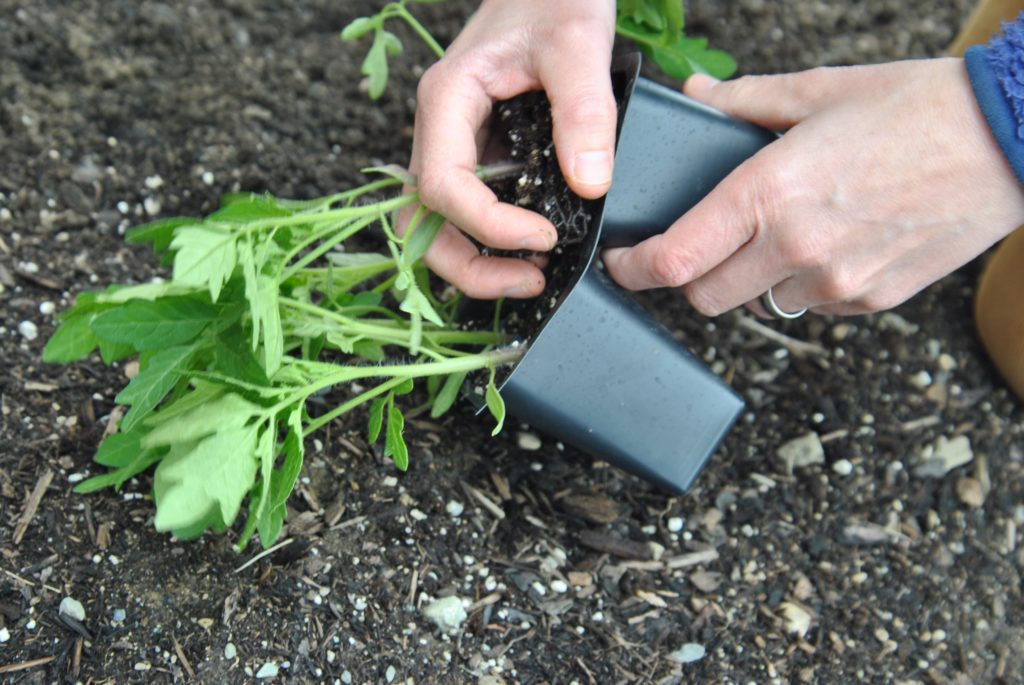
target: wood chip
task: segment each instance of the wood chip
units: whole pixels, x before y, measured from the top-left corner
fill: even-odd
[[[59,389],[59,386],[55,384],[33,381],[28,381],[24,384],[24,388],[26,391],[47,392],[53,392]]]
[[[596,524],[608,524],[617,521],[624,513],[624,507],[611,498],[600,494],[569,494],[558,501],[559,505],[566,513]]]
[[[668,559],[664,562],[667,568],[672,569],[684,568],[712,562],[719,558],[719,554],[715,548],[708,549],[677,556]]]
[[[195,673],[190,662],[183,651],[179,642],[175,636],[172,636],[173,647],[182,665],[188,674],[189,678],[195,679]]]
[[[667,608],[668,604],[659,596],[656,593],[645,590],[636,590],[636,596],[653,607],[660,608]]]
[[[579,539],[582,544],[593,549],[611,554],[622,558],[648,560],[653,559],[653,549],[645,542],[641,542],[620,538],[598,530],[585,530],[580,533]]]
[[[46,491],[53,479],[54,474],[51,470],[47,469],[37,482],[27,501],[21,517],[19,520],[14,532],[13,541],[15,545],[19,545],[36,513],[40,503]]]
[[[506,515],[503,509],[490,499],[481,491],[465,482],[463,484],[472,497],[476,500],[495,517],[500,520],[504,520]]]
[[[56,657],[52,656],[48,656],[21,662],[0,666],[0,674],[9,673],[26,670],[48,664],[53,661]]]

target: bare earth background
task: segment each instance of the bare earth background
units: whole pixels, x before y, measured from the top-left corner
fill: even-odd
[[[411,424],[412,466],[403,476],[365,444],[359,420],[333,425],[311,443],[302,489],[293,499],[288,534],[307,543],[234,572],[255,553],[235,554],[229,536],[182,544],[152,531],[148,476],[131,482],[121,494],[74,495],[70,488],[86,473],[124,375],[95,361],[61,369],[40,365],[40,352],[59,312],[83,289],[147,280],[161,272],[145,250],[124,247],[120,231],[149,217],[207,212],[226,191],[251,190],[308,198],[354,185],[361,166],[407,160],[416,76],[431,58],[412,40],[381,106],[371,106],[359,87],[360,49],[338,42],[337,31],[378,2],[249,0],[0,2],[0,367],[0,681],[13,683],[242,682],[277,672],[277,682],[556,683],[740,682],[1013,683],[1022,680],[1021,530],[1024,415],[986,361],[971,330],[970,305],[978,264],[969,265],[890,314],[844,320],[809,317],[774,329],[819,348],[801,357],[792,345],[752,328],[741,312],[706,321],[670,292],[643,297],[665,323],[746,397],[749,409],[687,497],[671,497],[514,423],[498,439],[464,407],[437,425],[419,420]],[[967,0],[827,2],[812,0],[713,2],[688,2],[690,29],[733,53],[748,73],[941,54],[968,10]],[[420,611],[430,599],[452,595],[466,598],[470,616],[453,635],[442,634]],[[451,40],[472,4],[461,2],[422,10],[443,44]],[[57,619],[65,596],[81,602],[86,614],[79,632]],[[800,460],[785,445],[798,437],[811,447]]]

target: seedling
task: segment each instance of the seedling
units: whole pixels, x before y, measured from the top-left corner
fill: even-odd
[[[265,195],[227,196],[220,210],[202,220],[183,218],[162,220],[130,231],[129,243],[148,243],[173,266],[170,280],[80,294],[43,351],[45,361],[65,363],[83,359],[98,349],[106,364],[138,355],[139,371],[114,400],[127,408],[117,431],[102,443],[94,460],[114,470],[81,483],[75,491],[86,492],[109,486],[117,487],[154,465],[155,527],[183,539],[229,528],[247,499],[248,517],[237,544],[241,549],[257,530],[263,546],[271,546],[281,530],[287,501],[302,465],[304,439],[332,420],[369,402],[369,443],[384,439],[384,451],[401,471],[410,463],[400,399],[423,380],[431,416],[440,417],[453,405],[468,373],[484,370],[486,403],[501,429],[505,409],[494,386],[494,369],[521,356],[516,346],[500,347],[504,337],[497,332],[462,330],[453,323],[456,300],[440,301],[432,295],[421,259],[442,224],[442,218],[419,205],[415,192],[368,203],[367,197],[411,183],[407,175],[385,168],[385,177],[350,191],[311,201],[285,201]],[[349,251],[358,235],[375,227],[383,233],[390,254]],[[394,213],[404,209],[413,215],[401,238],[392,230]]]

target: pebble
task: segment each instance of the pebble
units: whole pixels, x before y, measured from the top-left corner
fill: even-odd
[[[446,510],[449,515],[456,518],[460,516],[464,510],[464,505],[460,502],[456,500],[450,500],[446,506]]]
[[[162,206],[159,199],[152,197],[146,197],[143,203],[144,211],[150,216],[154,216],[160,213]]]
[[[780,446],[776,452],[777,456],[785,465],[788,473],[791,473],[794,468],[800,468],[825,463],[824,449],[818,434],[814,432],[810,432],[804,435],[789,441]]]
[[[962,503],[972,508],[979,508],[984,504],[985,496],[984,490],[981,483],[976,479],[972,477],[963,477],[957,480],[955,488],[958,497]]]
[[[832,470],[837,474],[841,476],[846,476],[851,474],[854,468],[852,463],[847,459],[840,459],[833,463]]]
[[[28,341],[34,341],[38,336],[38,329],[35,323],[27,320],[21,322],[18,326],[19,333]]]
[[[695,662],[704,658],[706,654],[706,650],[703,645],[696,643],[685,643],[678,649],[674,651],[669,655],[671,659],[681,664],[686,664]]]
[[[341,675],[341,680],[344,685],[351,685],[353,679],[351,673],[346,669]]]
[[[944,371],[951,371],[957,368],[957,363],[954,357],[947,353],[942,353],[938,359],[939,368]]]
[[[536,451],[540,449],[542,445],[541,439],[535,434],[523,431],[517,434],[517,444],[519,448],[528,451]]]
[[[934,444],[926,448],[923,453],[925,457],[914,470],[914,475],[920,478],[941,478],[954,469],[971,462],[974,457],[969,439],[965,434],[949,440],[941,436]]]
[[[386,670],[385,677],[387,682],[390,683],[395,679],[396,674],[396,670],[394,666],[389,666]]]
[[[458,630],[467,617],[462,598],[455,595],[434,600],[422,609],[423,616],[431,621],[441,630],[445,632],[452,632]]]
[[[779,610],[783,618],[787,632],[795,634],[802,639],[810,629],[812,618],[810,613],[798,604],[791,602],[782,602],[779,606]]]
[[[5,643],[9,641],[10,637],[10,631],[5,627],[0,629],[0,643]]]
[[[39,304],[38,309],[41,314],[48,316],[54,313],[56,308],[55,304],[50,301],[44,301]]]
[[[428,518],[426,514],[422,511],[414,508],[409,513],[411,518],[417,521],[422,521]]]
[[[276,677],[279,673],[279,666],[274,662],[266,662],[257,672],[254,676],[258,679],[267,679]]]
[[[669,532],[676,533],[681,531],[684,525],[684,520],[680,517],[670,517],[667,522],[667,528]]]
[[[112,620],[115,622],[123,622],[126,618],[126,610],[118,608],[120,609],[114,609],[112,613]]]
[[[550,584],[551,589],[555,592],[560,594],[568,591],[568,584],[564,581],[560,579],[554,579]]]
[[[237,651],[236,646],[231,642],[229,642],[225,645],[223,654],[225,659],[229,660],[233,660],[237,655]]]
[[[916,387],[920,389],[924,389],[932,385],[933,379],[930,373],[924,370],[923,370],[911,377],[910,382]]]
[[[60,602],[58,614],[82,622],[85,620],[86,614],[84,607],[80,602],[70,597],[66,597]]]

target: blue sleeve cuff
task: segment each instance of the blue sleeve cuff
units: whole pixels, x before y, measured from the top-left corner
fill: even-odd
[[[965,63],[972,87],[979,106],[988,123],[997,142],[1019,181],[1024,185],[1024,13],[1016,23],[1004,25],[1005,36],[995,38],[987,47],[978,46],[970,48],[965,55]]]

